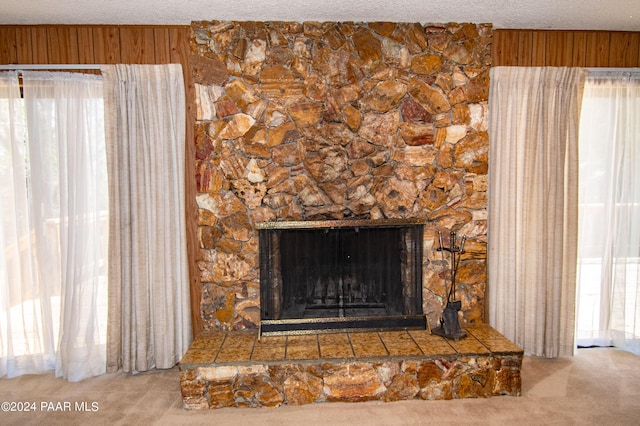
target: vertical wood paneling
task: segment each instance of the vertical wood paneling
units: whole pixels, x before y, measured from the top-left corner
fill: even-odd
[[[569,32],[547,32],[546,49],[546,66],[571,66],[573,58],[573,33]]]
[[[577,31],[573,33],[573,52],[571,66],[584,67],[586,66],[586,48],[587,32],[583,31]]]
[[[494,35],[492,42],[492,53],[493,57],[502,57],[506,58],[505,62],[501,65],[509,66],[517,65],[518,53],[518,39],[515,37],[502,37],[500,32]]]
[[[170,31],[170,56],[171,62],[178,63],[188,64],[190,53],[190,28],[172,28]]]
[[[492,39],[492,47],[491,45],[492,51],[492,58],[504,57],[503,50],[503,41],[509,40],[508,39],[508,37],[501,37],[500,34],[494,34],[494,35]]]
[[[78,49],[78,63],[83,64],[89,64],[100,63],[95,60],[94,51],[94,47],[93,32],[90,27],[77,27]]]
[[[77,30],[75,27],[50,27],[52,28],[47,28],[48,52],[49,63],[68,64],[75,64],[79,63],[78,41]]]
[[[534,32],[532,39],[532,45],[531,66],[546,66],[546,51],[547,43],[546,45],[547,36],[547,32]]]
[[[32,47],[33,63],[50,63],[49,59],[48,50],[48,32],[46,27],[33,27],[31,30],[32,43]]]
[[[533,42],[533,31],[518,31],[516,35],[518,39],[518,66],[532,66]]]
[[[587,34],[587,60],[588,66],[597,67],[609,67],[609,52],[610,34],[607,32],[596,32]]]
[[[153,28],[143,27],[122,27],[120,30],[120,39],[128,41],[125,44],[121,43],[121,60],[123,63],[136,64],[150,64],[155,63],[154,34]]]
[[[171,56],[169,29],[167,28],[157,28],[153,30],[154,40],[154,53],[155,63],[171,63],[170,54]]]
[[[612,33],[610,37],[609,67],[633,67],[638,65],[638,55],[640,39],[640,33]]]
[[[33,64],[33,53],[31,31],[31,27],[16,27],[16,53],[17,59],[16,63],[25,64]]]
[[[195,172],[185,174],[186,216],[187,250],[190,261],[189,265],[192,327],[195,336],[203,330],[203,321],[200,309],[202,286],[196,260],[199,253],[199,242],[197,226],[198,222],[198,208],[196,202],[196,185]],[[175,63],[182,63],[185,78],[186,98],[191,101],[187,103],[187,122],[192,124],[187,127],[185,167],[187,171],[195,171],[195,161],[196,157],[194,135],[195,111],[195,90],[192,73],[189,65],[190,49],[189,45],[191,34],[190,28],[177,28],[169,30],[170,48],[170,62]]]
[[[591,67],[640,67],[640,32],[592,31],[562,31],[540,30],[494,30],[494,37],[499,41],[499,47],[492,50],[492,65],[497,66],[505,65],[532,66],[568,66]],[[518,52],[514,53],[507,47],[518,41]]]
[[[0,27],[0,63],[6,64],[17,63],[16,35],[15,28],[11,27]]]
[[[114,64],[121,63],[120,34],[117,27],[97,27],[93,29],[94,52],[94,56],[96,63],[103,64]]]

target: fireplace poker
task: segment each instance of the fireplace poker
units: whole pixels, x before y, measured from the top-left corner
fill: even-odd
[[[457,244],[457,237],[455,231],[450,231],[450,245],[446,249],[443,245],[441,232],[439,232],[440,251],[448,250],[451,254],[451,286],[448,290],[446,287],[446,275],[444,278],[445,286],[445,290],[447,301],[440,320],[440,326],[432,331],[432,333],[456,341],[466,337],[466,333],[461,329],[458,318],[458,312],[461,308],[461,302],[455,299],[455,291],[457,270],[464,247],[466,241],[466,237],[462,237],[459,247]],[[444,253],[442,253],[442,258],[444,263]]]
[[[464,247],[466,240],[466,235],[461,238],[460,246],[455,247],[457,254],[457,259],[454,255],[452,262],[452,286],[451,290],[452,298],[451,300],[455,300],[456,296],[455,292],[456,292],[455,288],[456,278],[461,256],[464,252]],[[455,261],[455,268],[453,264],[454,259]],[[453,250],[451,254],[454,254]]]
[[[446,263],[444,253],[444,249],[442,235],[441,231],[438,231],[440,248],[439,249],[441,253],[441,256],[443,265],[447,264]],[[445,293],[448,304],[449,298],[449,292],[447,288],[446,287],[446,275],[444,281],[443,279]]]

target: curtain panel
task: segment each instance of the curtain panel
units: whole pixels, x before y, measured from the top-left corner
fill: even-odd
[[[45,324],[52,318],[43,318],[42,311],[51,311],[47,288],[38,275],[34,224],[31,219],[27,181],[27,152],[24,109],[22,105],[17,72],[2,72],[0,76],[0,175],[2,182],[0,197],[0,297],[0,376],[15,377],[23,374],[38,373],[55,368],[55,348],[57,339],[54,335],[55,322],[49,327]]]
[[[141,372],[154,368],[171,368],[181,359],[191,341],[189,290],[186,249],[184,174],[185,132],[185,95],[181,65],[166,65],[115,65],[102,67],[105,85],[106,132],[111,214],[110,226],[109,309],[107,371]]]
[[[487,292],[489,322],[499,331],[519,345],[529,354],[550,357],[572,355],[574,348],[576,255],[577,245],[578,134],[581,99],[586,70],[574,68],[532,67],[496,67],[491,69],[489,104],[490,118],[488,261],[488,287]]]

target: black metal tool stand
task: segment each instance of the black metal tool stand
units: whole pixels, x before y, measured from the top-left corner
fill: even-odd
[[[445,279],[445,289],[447,296],[447,301],[440,322],[440,326],[432,330],[432,333],[455,341],[459,340],[467,336],[460,326],[458,316],[458,312],[461,308],[461,301],[456,299],[455,293],[456,287],[456,276],[461,256],[464,252],[464,245],[467,237],[462,237],[459,246],[457,243],[457,236],[455,232],[450,232],[450,242],[449,247],[443,247],[442,235],[439,231],[439,240],[440,246],[438,249],[442,254],[443,262],[445,250],[450,253],[451,263],[451,283],[449,289],[446,288],[446,276]]]

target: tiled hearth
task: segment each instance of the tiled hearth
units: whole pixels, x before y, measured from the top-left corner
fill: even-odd
[[[372,400],[391,401],[413,399],[449,399],[506,395],[520,396],[521,383],[520,374],[523,350],[487,325],[465,325],[468,337],[458,341],[447,340],[423,330],[295,335],[287,336],[258,336],[258,331],[215,332],[202,334],[194,342],[180,364],[182,397],[185,409],[197,409],[232,407],[273,407],[285,404],[294,405],[335,401],[352,402]]]

